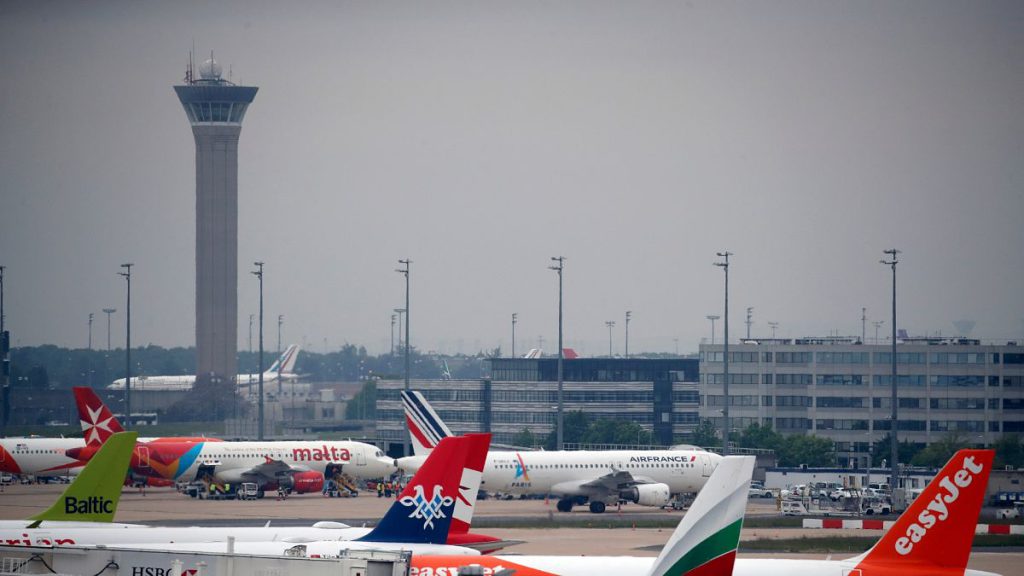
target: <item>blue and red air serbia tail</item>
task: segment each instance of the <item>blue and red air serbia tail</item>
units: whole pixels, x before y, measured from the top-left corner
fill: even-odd
[[[401,391],[403,407],[406,415],[407,424],[411,434],[414,454],[418,456],[424,456],[430,453],[442,438],[454,436],[420,392],[416,391]]]
[[[376,527],[368,534],[358,540],[374,542],[396,542],[446,544],[457,501],[461,496],[460,485],[471,449],[480,444],[480,440],[471,436],[445,438],[436,447]]]

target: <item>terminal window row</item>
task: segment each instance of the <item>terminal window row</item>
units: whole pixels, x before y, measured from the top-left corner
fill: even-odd
[[[729,363],[809,364],[813,361],[819,364],[865,364],[886,365],[892,362],[891,352],[812,352],[808,351],[788,352],[757,352],[737,351],[729,353]],[[1003,354],[1001,358],[999,353],[963,352],[897,352],[897,365],[921,365],[927,362],[931,364],[999,364],[1001,360],[1005,364],[1024,364],[1024,354],[1012,353]],[[707,351],[700,354],[701,362],[718,363],[724,362],[724,351]]]

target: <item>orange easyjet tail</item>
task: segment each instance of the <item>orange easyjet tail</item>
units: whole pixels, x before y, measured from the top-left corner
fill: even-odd
[[[967,563],[980,510],[984,499],[994,455],[993,450],[959,450],[894,524],[871,549],[855,561],[864,574],[898,574],[905,576],[918,571],[923,574],[963,573]]]

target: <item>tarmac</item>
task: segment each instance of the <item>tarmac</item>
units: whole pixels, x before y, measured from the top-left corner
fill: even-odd
[[[571,513],[555,512],[555,500],[495,500],[478,501],[474,518],[489,526],[476,530],[494,536],[524,542],[503,551],[508,554],[604,555],[613,556],[656,556],[672,532],[672,528],[632,528],[634,522],[642,524],[644,520],[671,518],[673,524],[683,516],[682,512],[630,505],[623,506],[621,511],[611,508],[603,515],[591,514],[586,507],[578,507]],[[277,525],[308,525],[319,520],[334,520],[355,526],[370,525],[382,516],[392,500],[366,492],[355,498],[326,498],[318,493],[295,494],[280,502],[270,494],[260,501],[218,501],[193,499],[166,488],[139,490],[126,488],[122,495],[115,521],[172,526],[262,525],[268,522]],[[65,485],[8,485],[0,495],[0,519],[9,520],[26,518],[47,508],[57,498]],[[844,536],[880,536],[882,531],[785,528],[743,528],[739,558],[828,558],[829,554],[768,554],[743,552],[742,541],[770,538],[814,538]],[[1014,549],[1007,551],[973,551],[969,568],[1008,575],[1017,574],[1024,561],[1024,551]],[[752,499],[748,505],[748,517],[776,514],[774,502]],[[551,520],[560,526],[553,528],[501,527],[503,523],[521,524],[532,519],[543,525]],[[836,559],[852,555],[844,552],[833,555]]]

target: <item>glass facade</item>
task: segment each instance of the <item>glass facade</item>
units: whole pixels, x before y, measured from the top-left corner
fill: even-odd
[[[875,442],[891,430],[892,346],[863,344],[855,339],[827,338],[800,340],[768,340],[730,345],[730,357],[760,359],[758,363],[738,363],[730,373],[730,385],[742,383],[730,391],[730,417],[732,429],[742,428],[736,423],[749,418],[785,433],[811,433],[828,437],[842,446],[865,444],[865,433]],[[1024,430],[1024,348],[1015,344],[984,345],[977,341],[934,338],[902,341],[896,350],[899,439],[921,444],[933,442],[952,432],[970,432],[989,445],[1002,433]],[[707,401],[700,408],[701,418],[720,419],[723,396],[722,344],[701,346],[701,397]],[[754,402],[748,386],[755,382],[760,401]]]

